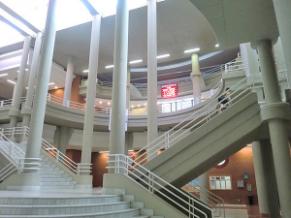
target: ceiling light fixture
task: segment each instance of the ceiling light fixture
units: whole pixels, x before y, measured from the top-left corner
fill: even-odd
[[[55,85],[55,83],[53,82],[48,83],[49,86]]]
[[[0,78],[3,77],[9,76],[8,75],[8,73],[2,73],[4,74],[0,74]]]
[[[85,69],[81,72],[85,73],[89,73],[89,69]]]
[[[16,85],[16,81],[8,79],[6,81],[11,84],[14,85]]]
[[[109,65],[105,66],[105,69],[110,69],[114,68],[114,65]]]
[[[219,42],[218,44],[217,42],[215,45],[215,48],[219,48],[220,46]]]
[[[144,61],[141,59],[136,59],[138,60],[133,60],[128,63],[130,64],[135,64],[142,63]]]
[[[157,59],[162,59],[170,57],[170,54],[161,54],[163,55],[159,55],[158,54]]]
[[[188,49],[184,51],[185,54],[199,52],[200,50],[200,48],[198,47],[196,48]]]

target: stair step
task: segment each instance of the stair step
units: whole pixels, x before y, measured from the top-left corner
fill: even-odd
[[[152,216],[154,215],[154,213],[153,209],[143,208],[139,210],[141,210],[141,215]]]
[[[53,215],[0,215],[0,218],[45,218],[127,218],[132,217],[138,215],[139,211],[138,209],[123,209],[125,210],[120,210],[107,212],[95,213],[88,213],[78,214],[70,215],[72,214],[60,215],[55,214]]]
[[[55,205],[62,204],[60,205],[81,204],[92,204],[96,203],[97,204],[111,202],[119,202],[121,199],[121,197],[116,195],[103,195],[81,196],[77,196],[79,197],[71,196],[66,196],[64,193],[64,196],[54,197],[21,197],[17,198],[1,197],[0,200],[0,204],[3,205],[34,205]]]
[[[129,203],[123,202],[107,202],[109,203],[91,204],[85,204],[57,205],[0,205],[0,215],[34,215],[51,214],[49,215],[57,214],[61,215],[62,214],[76,214],[104,212],[108,212],[112,211],[129,209]]]

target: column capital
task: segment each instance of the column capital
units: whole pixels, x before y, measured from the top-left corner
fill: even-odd
[[[261,117],[263,121],[274,119],[291,120],[290,105],[287,103],[279,102],[277,103],[269,103],[261,106]]]

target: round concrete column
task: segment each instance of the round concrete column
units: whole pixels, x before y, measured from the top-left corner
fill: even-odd
[[[290,14],[291,8],[291,1],[289,0],[273,0],[273,3],[275,11],[277,22],[279,29],[280,38],[281,38],[287,67],[288,71],[288,74],[289,88],[291,88],[291,46],[291,12]]]
[[[115,30],[114,53],[114,67],[113,76],[112,99],[112,109],[111,124],[110,141],[110,146],[109,144],[111,154],[125,154],[125,132],[126,110],[126,89],[127,85],[128,47],[128,21],[129,17],[128,6],[128,0],[118,0],[115,21]]]
[[[49,2],[48,11],[45,28],[43,35],[43,48],[40,59],[39,75],[36,90],[35,98],[31,120],[31,132],[28,139],[23,171],[21,181],[23,189],[39,189],[40,183],[38,171],[40,164],[40,154],[45,113],[46,107],[48,87],[51,72],[53,55],[55,38],[56,30],[56,24],[55,20],[56,16],[56,8],[57,0],[50,0]]]
[[[200,101],[201,95],[201,91],[205,86],[204,81],[203,79],[200,71],[199,58],[197,54],[192,54],[191,58],[192,62],[192,71],[190,75],[192,79],[193,90],[194,104],[198,104]]]
[[[28,89],[26,94],[26,98],[22,111],[23,118],[22,125],[25,126],[29,126],[31,113],[33,98],[35,92],[36,82],[38,75],[39,64],[40,56],[40,52],[42,40],[42,33],[38,33],[36,36],[33,54],[31,67],[30,70],[28,85]]]
[[[66,154],[66,150],[68,146],[73,132],[72,128],[67,127],[63,126],[57,126],[55,130],[54,137],[54,144],[58,149],[58,150],[64,154]]]
[[[98,67],[99,47],[100,37],[101,15],[97,15],[93,17],[91,31],[91,39],[90,46],[89,63],[88,84],[86,94],[86,104],[84,122],[82,141],[82,149],[80,169],[81,178],[80,179],[80,184],[85,187],[90,188],[92,187],[92,176],[90,175],[91,161],[91,155],[93,140],[94,119],[95,109],[96,89],[97,73]]]
[[[25,87],[25,83],[26,75],[25,77],[27,65],[31,41],[31,36],[26,36],[23,43],[23,48],[21,61],[18,74],[17,75],[17,80],[15,86],[14,85],[13,95],[11,108],[9,112],[10,120],[10,127],[15,127],[17,123],[18,116],[20,115],[20,111],[21,99],[24,95]]]
[[[259,207],[261,215],[269,217],[280,217],[280,208],[278,196],[277,186],[275,176],[273,161],[272,155],[271,144],[267,139],[263,141],[259,141],[253,142],[252,146],[253,154],[253,158],[255,174],[257,191],[258,199],[259,203]]]
[[[158,118],[157,95],[157,29],[156,6],[156,0],[147,0],[148,4],[147,13],[147,114],[148,112],[147,119],[147,143],[149,143],[158,137]]]
[[[291,199],[291,169],[290,154],[286,122],[278,117],[268,120],[269,131],[273,154],[273,158],[274,162],[276,179],[277,183],[280,203],[283,218],[287,218],[291,217],[291,209],[290,205]],[[260,69],[261,67],[266,103],[267,108],[269,105],[281,103],[281,99],[277,76],[275,69],[275,65],[274,60],[272,56],[272,44],[270,40],[262,40],[257,42],[256,46],[259,57]]]
[[[259,68],[258,56],[256,50],[252,48],[250,43],[242,43],[244,44],[240,44],[240,51],[242,59],[244,65],[247,66],[246,71],[246,76],[248,80],[248,83],[254,85],[254,87],[258,97],[258,101],[260,102],[264,100],[264,92],[262,86],[262,76]]]
[[[68,59],[66,73],[65,85],[64,90],[63,105],[66,106],[70,106],[71,91],[72,87],[72,82],[74,78],[74,66],[72,57],[69,57]]]

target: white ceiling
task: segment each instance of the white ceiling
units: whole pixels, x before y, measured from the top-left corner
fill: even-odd
[[[190,58],[190,55],[185,55],[183,50],[195,47],[201,47],[201,53],[214,50],[214,46],[217,42],[213,31],[207,20],[204,17],[193,5],[189,0],[168,0],[158,3],[157,10],[157,16],[158,54],[170,53],[171,57],[160,61],[167,61],[171,62],[178,59],[186,58]],[[55,48],[54,61],[66,67],[67,57],[74,56],[77,67],[77,71],[80,72],[88,67],[88,60],[91,24],[92,23],[87,23],[63,30],[57,32]],[[143,59],[143,63],[135,66],[142,66],[146,65],[146,56],[147,46],[146,42],[147,36],[147,8],[143,7],[130,12],[129,23],[129,60],[139,59]],[[102,18],[99,62],[99,72],[105,72],[105,66],[113,64],[114,34],[114,16]]]

